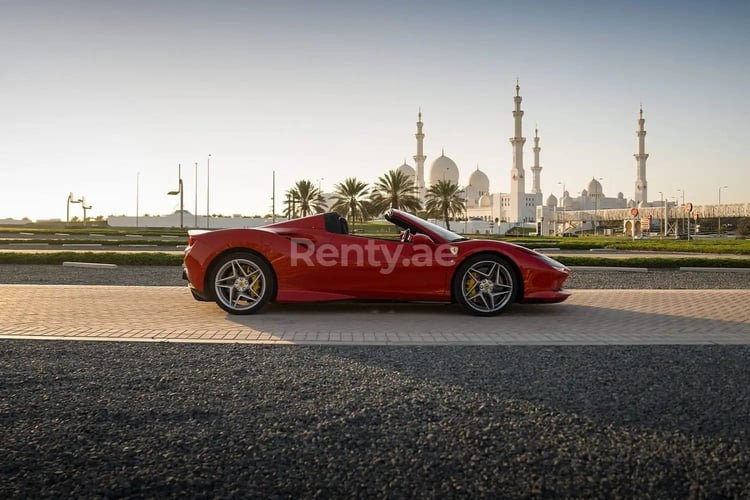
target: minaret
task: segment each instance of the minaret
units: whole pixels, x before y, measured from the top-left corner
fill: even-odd
[[[635,193],[634,201],[637,203],[648,203],[646,173],[646,161],[649,155],[645,153],[645,140],[646,132],[644,127],[645,123],[643,116],[642,104],[640,110],[640,116],[638,122],[638,129],[636,133],[637,137],[637,152],[634,156],[636,160],[636,170]]]
[[[514,97],[515,107],[513,114],[515,122],[515,130],[514,137],[510,138],[513,149],[513,164],[511,172],[511,203],[509,217],[511,222],[518,222],[523,221],[523,213],[525,206],[525,181],[523,161],[523,146],[526,140],[522,135],[522,118],[524,113],[520,108],[522,100],[520,93],[520,86],[517,80],[516,91],[516,96]]]
[[[425,187],[424,166],[426,157],[423,153],[423,142],[425,135],[422,130],[423,124],[422,119],[421,106],[418,113],[417,132],[415,136],[417,140],[417,154],[413,156],[416,166],[416,182],[418,199],[423,200],[425,195]]]
[[[531,169],[533,174],[533,181],[532,194],[541,194],[540,181],[540,173],[542,168],[539,164],[539,156],[540,150],[539,143],[538,128],[535,128],[534,146],[533,150],[534,154],[534,164]]]

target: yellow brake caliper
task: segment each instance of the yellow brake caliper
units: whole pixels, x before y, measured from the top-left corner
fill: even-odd
[[[477,282],[476,278],[471,274],[470,273],[469,278],[466,282],[466,287],[465,291],[467,295],[468,294],[476,284]],[[477,295],[475,292],[474,298],[470,299],[470,300],[474,301]]]
[[[254,283],[251,288],[256,297],[260,295],[261,283],[261,279],[257,279]]]

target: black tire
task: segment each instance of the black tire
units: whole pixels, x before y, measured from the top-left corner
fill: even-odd
[[[212,268],[209,283],[213,296],[219,307],[232,314],[243,315],[256,313],[264,306],[273,295],[275,287],[275,277],[270,267],[265,260],[255,254],[248,252],[235,252],[221,257]]]
[[[453,296],[466,312],[478,316],[495,316],[506,310],[516,299],[519,288],[519,284],[514,267],[505,259],[497,255],[481,254],[467,259],[457,270],[453,282]]]

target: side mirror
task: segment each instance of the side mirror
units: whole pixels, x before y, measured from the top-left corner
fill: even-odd
[[[433,240],[428,236],[424,234],[420,233],[416,233],[418,234],[414,234],[411,238],[411,243],[414,244],[430,245],[434,244]]]

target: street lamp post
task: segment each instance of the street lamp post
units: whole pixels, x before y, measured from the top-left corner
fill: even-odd
[[[596,236],[598,231],[598,200],[601,196],[602,193],[601,184],[599,184],[599,188],[597,193],[595,193],[595,219],[594,232],[594,236]],[[595,178],[596,180],[601,181],[604,179],[602,178]]]
[[[275,216],[275,202],[276,198],[275,193],[275,170],[273,170],[272,173],[272,198],[271,196],[272,204],[272,222],[274,225],[276,221]]]
[[[468,195],[468,191],[466,188],[463,190],[464,198],[464,215],[465,221],[464,230],[464,234],[468,234],[468,208],[469,202]]]
[[[73,194],[74,193],[70,192],[67,198],[66,215],[66,223],[67,225],[70,221],[69,212],[71,203],[82,203],[82,199],[73,200]]]
[[[681,205],[683,209],[683,213],[684,212],[685,204],[685,193],[683,189],[677,189],[678,193],[680,193],[680,195],[678,195],[678,199],[681,194]],[[683,219],[682,225],[683,227],[682,229],[684,232],[685,228],[685,223]],[[689,223],[689,217],[687,217],[688,221],[688,225]],[[689,233],[688,235],[688,240],[689,238]]]
[[[323,200],[323,203],[325,203],[325,200],[322,194],[322,181],[325,179],[322,177],[317,179],[318,183],[318,187],[317,200]]]
[[[668,219],[667,200],[665,200],[663,196],[663,192],[659,192],[660,196],[660,200],[662,203],[664,207],[664,219],[663,225],[664,223],[663,233],[666,238],[667,235],[668,229]]]
[[[208,229],[210,226],[210,211],[209,207],[210,187],[210,166],[211,154],[208,154],[207,163],[207,171],[206,204],[206,228]]]
[[[82,196],[80,201],[82,205],[83,213],[83,224],[84,228],[86,226],[87,214],[87,210],[91,209],[93,207],[90,205],[86,206],[85,202],[85,198]]]
[[[565,210],[565,208],[563,203],[563,199],[565,194],[565,183],[564,181],[560,181],[556,183],[562,186],[562,190],[560,199],[559,199],[558,203],[562,209],[563,213]],[[557,234],[557,224],[556,209],[555,212],[555,234]],[[562,227],[564,231],[564,221]],[[554,208],[557,208],[557,204],[556,207]]]
[[[720,186],[718,189],[718,209],[717,213],[718,219],[718,236],[721,237],[721,190],[724,189],[728,188],[728,186]]]
[[[137,172],[137,176],[136,195],[136,228],[140,227],[139,226],[139,182],[140,172]]]
[[[181,176],[181,164],[178,164],[178,190],[170,191],[166,194],[171,195],[180,195],[180,228],[182,229],[184,226],[183,221],[184,209],[183,186],[183,182]]]
[[[594,236],[598,235],[599,229],[599,198],[597,195],[594,199]]]
[[[194,225],[197,229],[198,225],[198,162],[195,162],[195,204],[194,209],[195,213],[194,218]]]

